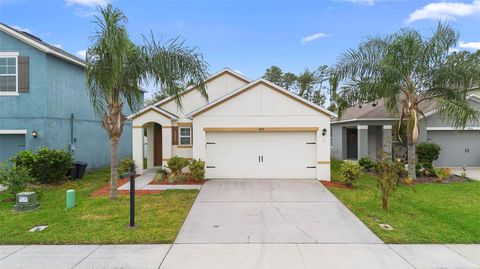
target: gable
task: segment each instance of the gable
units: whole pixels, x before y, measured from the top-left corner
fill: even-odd
[[[206,80],[206,89],[208,96],[208,101],[193,87],[181,94],[181,100],[182,108],[178,107],[174,99],[172,98],[164,102],[160,101],[159,107],[183,118],[187,114],[205,105],[210,101],[215,100],[245,85],[249,82],[245,79],[228,70],[224,70]]]
[[[201,109],[192,113],[193,117],[200,115],[209,116],[217,115],[228,116],[315,116],[322,115],[330,117],[331,115],[316,106],[304,100],[274,86],[263,80],[260,80],[245,88],[237,91],[228,96]]]

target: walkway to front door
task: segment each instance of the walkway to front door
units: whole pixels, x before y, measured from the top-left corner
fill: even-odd
[[[205,183],[190,212],[177,238],[175,243],[382,243],[379,239],[352,213],[322,185],[317,180],[249,179],[227,179],[223,180],[210,180]]]

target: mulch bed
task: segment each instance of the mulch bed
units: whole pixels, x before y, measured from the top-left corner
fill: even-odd
[[[105,196],[109,196],[110,192],[110,183],[109,181],[106,185],[99,189],[91,193],[90,196],[95,197]],[[135,193],[137,195],[153,194],[157,194],[162,192],[162,190],[136,190]],[[117,186],[121,186],[129,182],[129,178],[123,178],[117,180]],[[131,192],[128,190],[120,190],[119,189],[118,194],[123,195],[127,195]]]
[[[201,185],[206,181],[204,180],[196,180],[191,177],[187,177],[187,180],[183,183],[172,183],[168,182],[167,178],[162,178],[164,179],[157,181],[158,180],[154,180],[147,185]]]
[[[466,177],[462,177],[457,175],[451,175],[449,179],[442,181],[439,182],[437,177],[417,177],[413,184],[432,183],[441,183],[460,182],[465,182],[470,181],[472,180]],[[404,183],[403,179],[402,178],[401,182]]]
[[[335,188],[348,189],[352,190],[355,189],[351,186],[347,186],[343,183],[337,182],[328,181],[320,180],[321,183],[326,187],[331,187]]]

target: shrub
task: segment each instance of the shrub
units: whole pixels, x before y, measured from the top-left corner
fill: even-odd
[[[367,171],[371,169],[374,165],[373,161],[366,157],[362,157],[358,162],[358,163],[362,168],[363,169]]]
[[[180,172],[181,173],[173,173],[169,174],[168,178],[168,182],[171,183],[184,183],[186,180],[186,175]]]
[[[189,167],[189,169],[193,179],[197,181],[202,180],[205,178],[205,162],[199,159],[198,160],[194,159],[190,162]]]
[[[433,163],[433,161],[437,160],[441,149],[439,145],[432,143],[421,143],[417,145],[416,150],[418,164],[419,163],[423,165],[421,166],[430,164],[431,166]]]
[[[176,156],[174,156],[167,161],[167,165],[170,170],[171,170],[172,174],[181,174],[181,170],[188,165],[189,161],[184,158]]]
[[[445,180],[449,179],[452,174],[452,170],[449,168],[442,168],[438,171],[437,176],[438,174],[438,182],[441,182]]]
[[[361,168],[359,164],[355,162],[349,161],[344,161],[341,166],[340,169],[340,176],[347,186],[352,186],[355,181],[357,181],[360,176],[361,172]]]
[[[65,180],[67,172],[71,169],[73,158],[71,154],[63,150],[44,148],[39,148],[36,154],[28,150],[19,152],[9,160],[15,164],[15,166],[24,168],[30,172],[30,175],[36,182],[44,184],[57,183]]]
[[[6,187],[6,191],[14,198],[16,194],[25,190],[28,183],[32,182],[32,179],[30,175],[30,171],[26,167],[20,166],[9,166],[4,163],[0,163],[0,184]]]
[[[118,169],[118,174],[121,176],[126,174],[132,171],[132,166],[136,168],[135,161],[129,158],[124,158],[119,162]]]
[[[154,180],[157,181],[162,181],[167,174],[168,176],[168,172],[165,169],[161,168],[159,169],[157,169],[155,175]]]
[[[398,173],[398,166],[389,159],[383,159],[376,164],[376,168],[377,176],[376,178],[377,182],[377,187],[380,192],[381,199],[382,205],[382,209],[386,211],[388,210],[389,200],[391,196],[397,188],[399,180]]]

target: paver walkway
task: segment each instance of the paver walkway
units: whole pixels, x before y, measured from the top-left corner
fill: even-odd
[[[0,246],[0,269],[21,268],[55,269],[60,268],[110,268],[201,269],[256,268],[289,269],[296,268],[307,269],[330,268],[338,269],[349,268],[355,269],[422,268],[480,268],[480,245],[392,245],[384,244],[375,236],[347,209],[327,190],[316,181],[279,181],[232,180],[228,181],[208,181],[203,187],[174,244],[156,245],[83,245],[53,246],[43,245],[21,246]]]
[[[186,190],[191,189],[200,189],[202,185],[148,185],[150,182],[154,180],[155,174],[154,172],[148,171],[142,175],[135,178],[135,189],[138,190],[158,190],[181,189]],[[119,190],[130,190],[130,184],[129,182],[125,184],[124,184],[117,189]]]

